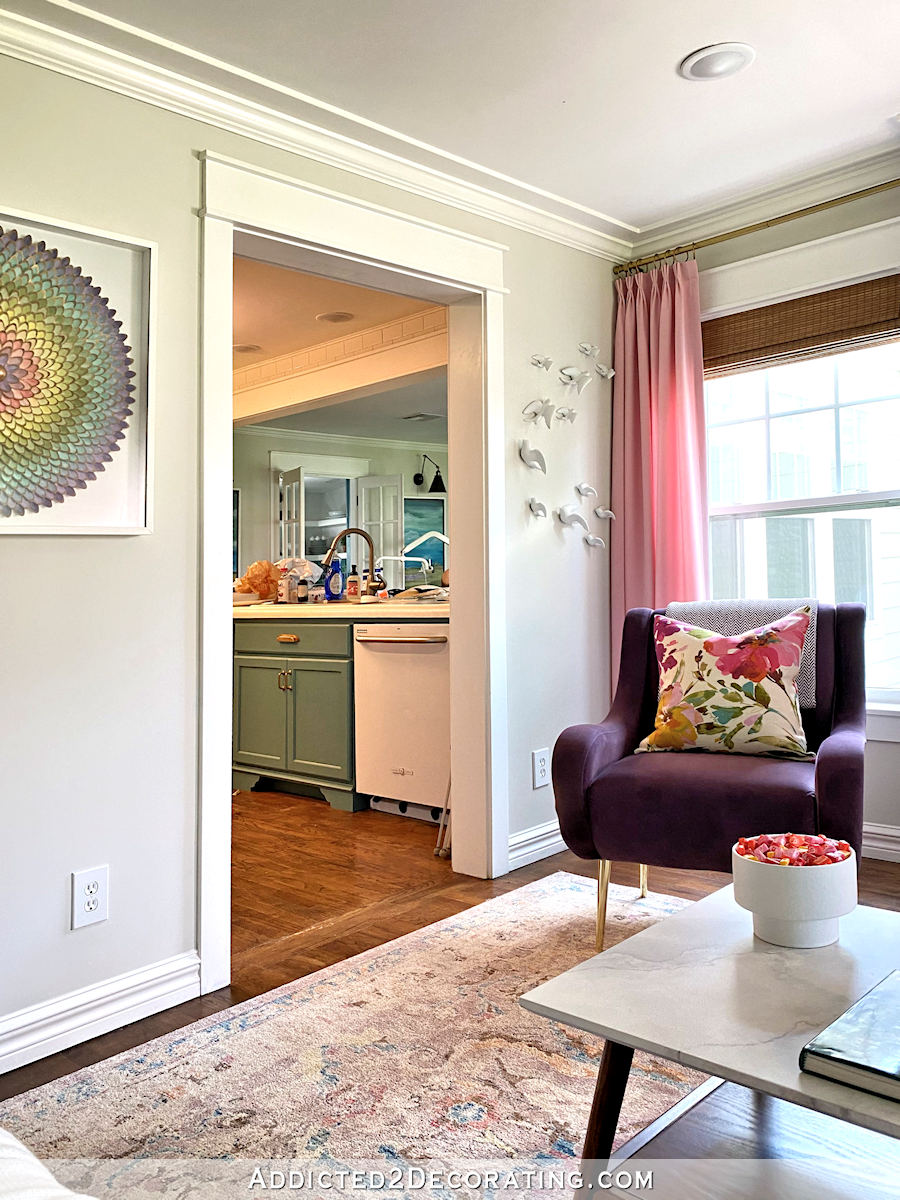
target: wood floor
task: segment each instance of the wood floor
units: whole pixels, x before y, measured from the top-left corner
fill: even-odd
[[[565,852],[495,880],[479,880],[453,873],[449,861],[434,858],[435,827],[381,812],[342,813],[309,798],[259,792],[237,794],[234,804],[233,867],[233,985],[0,1076],[0,1099],[12,1096],[133,1047],[224,1008],[560,870],[593,876],[596,865]],[[900,910],[900,865],[864,858],[860,875],[860,901],[872,905]],[[650,868],[650,889],[697,900],[729,882],[729,875]],[[637,886],[637,865],[614,864],[612,882]]]

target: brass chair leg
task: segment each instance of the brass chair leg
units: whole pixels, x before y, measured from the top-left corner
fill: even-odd
[[[648,865],[641,863],[639,866],[639,875],[640,897],[645,898],[648,893]]]
[[[600,859],[598,863],[598,881],[596,927],[596,950],[599,954],[603,949],[607,904],[608,889],[612,864],[610,860]]]

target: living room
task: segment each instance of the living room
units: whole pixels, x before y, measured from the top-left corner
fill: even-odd
[[[251,37],[238,4],[84,6],[25,0],[0,12],[8,161],[0,226],[44,244],[99,285],[129,337],[135,420],[113,419],[113,442],[46,508],[3,516],[6,681],[18,715],[3,750],[9,895],[0,996],[1,1125],[44,1159],[216,1158],[463,1163],[544,1155],[579,1165],[603,1040],[520,1008],[519,997],[596,955],[598,885],[606,904],[604,955],[689,911],[730,884],[732,842],[763,833],[825,834],[848,844],[859,864],[859,909],[841,917],[841,951],[858,914],[900,905],[900,681],[895,632],[898,205],[892,6],[692,6],[675,14],[648,2],[611,15],[574,0],[553,8],[463,4],[451,19],[428,6],[389,3],[353,22],[353,6],[272,4],[273,36]],[[232,365],[230,266],[236,237],[250,231],[344,263],[363,287],[376,266],[449,304],[449,475],[455,486],[450,716],[453,759],[453,861],[433,858],[425,824],[406,860],[392,836],[375,872],[371,812],[328,833],[337,866],[373,880],[308,973],[278,980],[292,1000],[251,997],[257,1033],[221,1071],[212,1043],[231,1027],[230,956],[220,931],[231,902],[229,527]],[[601,846],[602,814],[580,835],[566,826],[565,758],[549,763],[564,730],[603,723],[616,691],[625,612],[683,603],[787,598],[808,613],[816,668],[804,731],[811,754],[832,734],[837,699],[850,705],[852,732],[837,774],[839,823],[809,823],[819,792],[812,760],[753,754],[697,754],[690,771],[737,762],[742,782],[766,765],[798,782],[791,822],[711,820],[712,807],[641,822]],[[715,1072],[666,1057],[659,1029],[652,1061],[635,1059],[613,1148],[652,1125]],[[663,308],[688,329],[674,403],[643,375],[651,366],[650,283],[669,280]],[[794,1132],[793,1121],[835,1118],[790,1104],[790,1145],[891,1146],[872,1119]],[[276,1013],[340,989],[314,1013],[334,1028],[327,1038],[301,1024],[264,1047],[251,1044]],[[73,928],[73,872],[109,891],[107,918]],[[3,367],[21,383],[3,427],[11,430],[36,379],[18,345]],[[653,732],[657,701],[628,674],[642,739]],[[866,629],[838,637],[835,606],[865,605]],[[861,997],[841,985],[806,1042]],[[776,612],[728,630],[669,615],[725,638],[785,619]],[[859,679],[840,685],[847,662],[866,675],[864,752],[859,747]],[[123,501],[114,520],[95,496],[114,470]],[[420,1023],[389,1065],[386,1051],[421,1000]],[[635,754],[633,771],[662,772],[677,752]],[[179,1060],[142,1078],[141,1046]],[[377,954],[389,941],[406,966],[387,978]],[[43,721],[50,678],[57,686],[50,756]],[[680,418],[663,446],[656,405]],[[702,780],[711,806],[733,790]],[[697,841],[716,849],[684,858]],[[738,689],[766,692],[764,677]]]

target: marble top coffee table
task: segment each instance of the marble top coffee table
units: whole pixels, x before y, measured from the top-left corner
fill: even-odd
[[[803,1045],[900,964],[900,913],[862,906],[841,920],[840,941],[819,949],[782,949],[753,938],[751,914],[736,905],[730,885],[523,995],[519,1003],[533,1012],[606,1038],[583,1154],[585,1160],[606,1160],[610,1155],[634,1049],[644,1050],[741,1085],[894,1137],[900,1136],[900,1104],[798,1070],[798,1056]]]

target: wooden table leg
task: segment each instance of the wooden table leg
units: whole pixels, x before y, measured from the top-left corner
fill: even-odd
[[[611,1153],[634,1052],[633,1048],[607,1040],[604,1045],[581,1161],[607,1161]]]

